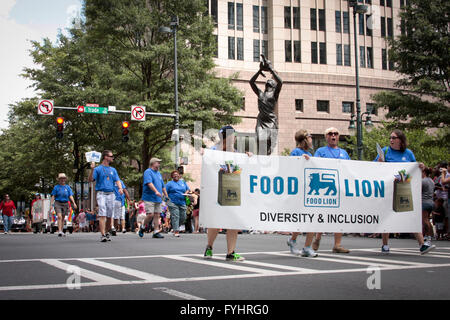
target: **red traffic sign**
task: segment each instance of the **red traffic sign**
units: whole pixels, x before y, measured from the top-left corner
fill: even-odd
[[[78,106],[77,109],[78,112],[80,113],[84,113],[84,106]]]
[[[38,109],[38,114],[43,115],[53,115],[54,111],[54,101],[52,100],[39,100]]]
[[[138,121],[145,121],[145,119],[146,111],[144,106],[132,106],[131,109],[131,120]]]

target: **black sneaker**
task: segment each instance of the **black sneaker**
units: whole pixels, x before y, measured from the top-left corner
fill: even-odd
[[[107,238],[104,234],[103,236],[102,234],[101,239],[100,241],[103,242],[107,242]]]
[[[159,231],[158,233],[154,233],[152,237],[153,238],[157,238],[161,239],[165,237],[161,235]]]
[[[110,234],[111,233],[106,233],[106,237],[107,241],[111,241]]]
[[[114,228],[111,229],[111,234],[112,236],[116,236],[117,234],[116,229]]]

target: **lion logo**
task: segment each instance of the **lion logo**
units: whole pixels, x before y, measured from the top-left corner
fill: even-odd
[[[336,184],[334,179],[335,175],[331,174],[323,173],[321,177],[319,173],[311,173],[309,177],[310,179],[309,187],[310,189],[308,195],[310,195],[314,192],[315,196],[321,194],[319,193],[320,189],[327,189],[325,194],[323,195],[330,195],[330,192],[332,196],[333,196],[337,194]]]

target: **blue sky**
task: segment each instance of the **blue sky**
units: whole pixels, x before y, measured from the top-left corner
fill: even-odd
[[[2,77],[0,77],[0,129],[8,127],[7,115],[9,110],[8,105],[26,98],[33,97],[37,95],[35,91],[29,88],[31,82],[24,79],[20,76],[24,67],[35,67],[29,54],[29,50],[31,49],[30,40],[42,41],[42,39],[47,37],[55,43],[59,31],[64,32],[66,27],[68,27],[72,18],[79,13],[82,4],[82,0],[0,0],[0,38],[2,42],[2,50],[0,50],[0,70],[2,70]]]

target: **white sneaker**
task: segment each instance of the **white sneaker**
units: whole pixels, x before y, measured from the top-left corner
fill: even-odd
[[[304,257],[316,257],[319,255],[310,247],[306,247],[302,249],[302,251],[301,256]]]
[[[287,242],[287,244],[289,247],[291,253],[295,255],[300,255],[300,251],[297,247],[296,240],[289,239]]]

